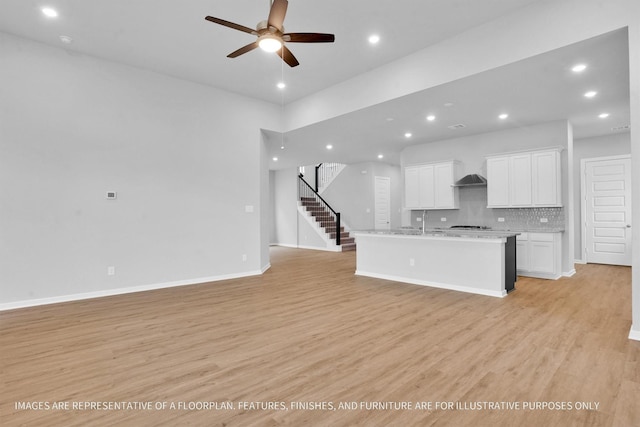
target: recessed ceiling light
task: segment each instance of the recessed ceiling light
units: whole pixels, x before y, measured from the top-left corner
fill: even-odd
[[[436,117],[434,115],[430,115],[425,118],[429,121],[434,121]]]
[[[374,34],[369,36],[368,40],[370,44],[376,44],[380,41],[380,37],[378,35]]]
[[[585,64],[578,64],[572,67],[572,71],[576,73],[579,73],[583,71],[587,68],[587,65]]]
[[[330,150],[334,147],[330,144],[327,144],[326,147],[326,149]]]
[[[597,117],[601,118],[605,118],[609,117],[609,113],[602,113]]]
[[[380,159],[384,158],[383,154],[378,154],[378,159]]]
[[[408,132],[407,132],[403,135],[407,138],[411,138],[412,137],[412,133]]]
[[[286,86],[287,85],[283,82],[279,82],[278,81],[277,86],[280,89],[284,89]]]
[[[585,93],[584,96],[588,98],[592,98],[596,96],[597,92],[595,91],[589,91]]]
[[[509,115],[505,113],[502,113],[504,114],[500,114],[499,117],[498,115],[499,119],[503,120],[509,117]]]
[[[43,7],[41,10],[44,15],[50,18],[53,18],[58,17],[58,13],[55,9],[48,7]]]
[[[273,162],[278,161],[278,157],[273,157],[272,160],[275,161]]]
[[[58,37],[61,41],[62,42],[66,44],[70,44],[74,41],[73,40],[71,37],[64,35],[62,35]]]

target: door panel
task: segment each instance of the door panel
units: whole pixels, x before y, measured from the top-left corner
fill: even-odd
[[[631,162],[629,157],[608,160],[595,160],[585,162],[584,179],[585,198],[584,229],[587,262],[620,265],[631,265]]]
[[[381,177],[375,176],[375,191],[374,202],[375,206],[374,211],[374,228],[377,230],[388,230],[390,227],[390,177]]]

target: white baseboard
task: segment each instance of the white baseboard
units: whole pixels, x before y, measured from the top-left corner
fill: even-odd
[[[339,246],[329,247],[320,247],[312,246],[298,245],[297,247],[301,249],[306,249],[323,251],[336,252],[341,252],[342,250],[343,249]]]
[[[563,272],[562,275],[564,277],[571,277],[575,275],[577,270],[573,269],[567,272]]]
[[[640,330],[634,330],[633,325],[632,324],[630,331],[629,336],[628,338],[632,340],[640,341]]]
[[[270,267],[269,263],[260,270],[241,273],[199,278],[177,281],[146,285],[123,288],[110,289],[106,290],[44,298],[19,301],[0,304],[0,311],[4,311],[37,306],[76,301],[103,297],[155,290],[174,287],[185,286],[200,284],[260,275]]]
[[[429,282],[415,279],[383,274],[374,273],[358,270],[356,270],[355,275],[382,279],[387,280],[407,283],[412,284],[437,288],[457,291],[482,295],[487,296],[504,298],[507,294],[506,290],[500,291],[493,291],[443,283]]]
[[[545,273],[535,272],[529,271],[517,270],[517,275],[521,276],[537,278],[541,279],[554,280],[558,280],[561,276],[562,278],[562,274]]]
[[[290,248],[298,248],[298,245],[294,244],[280,243],[272,243],[271,246],[287,247]]]

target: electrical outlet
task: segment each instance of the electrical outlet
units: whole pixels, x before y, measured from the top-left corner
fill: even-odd
[[[415,266],[415,260],[414,258],[410,258],[409,261],[409,265],[411,266]]]
[[[421,217],[417,217],[416,220],[418,222],[422,222],[422,218]]]
[[[447,218],[446,217],[442,217],[440,218],[441,222],[447,222]]]
[[[244,254],[242,256],[242,261],[245,262],[247,261],[247,256],[248,255]]]
[[[496,220],[499,222],[505,222],[505,218],[501,217],[500,217]]]
[[[548,223],[548,219],[546,218],[540,218],[540,222],[543,223]]]
[[[107,269],[107,275],[110,276],[114,276],[115,274],[115,266],[108,266]]]

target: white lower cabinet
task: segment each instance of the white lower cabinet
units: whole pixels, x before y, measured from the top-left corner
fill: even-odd
[[[517,250],[516,254],[517,266],[517,271],[518,275],[549,279],[558,279],[561,275],[561,233],[557,232],[551,233],[528,232],[517,235]]]
[[[523,234],[517,236],[516,241],[516,266],[518,273],[529,270],[529,251],[528,238],[526,233],[521,233]],[[526,236],[523,239],[522,236]]]

